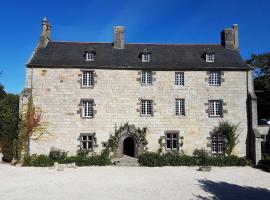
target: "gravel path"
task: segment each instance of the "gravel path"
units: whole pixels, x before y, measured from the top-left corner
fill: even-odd
[[[46,168],[15,167],[10,165],[0,164],[0,200],[46,200],[50,199],[57,200],[89,200],[93,199],[108,200],[127,200],[131,199],[138,200],[157,200],[161,199],[165,200],[202,199],[238,199],[253,200],[257,199],[264,200],[270,200],[270,174],[250,167],[226,167],[222,168],[214,167],[211,172],[201,172],[196,170],[196,167],[170,167],[154,168],[132,167],[83,167],[76,169],[66,169],[60,172]]]

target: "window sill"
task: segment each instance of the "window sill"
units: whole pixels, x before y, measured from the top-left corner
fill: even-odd
[[[95,118],[93,116],[89,117],[83,116],[81,116],[81,118],[86,119],[90,119]]]
[[[153,115],[144,115],[140,114],[140,117],[147,118],[153,117]]]
[[[82,86],[81,84],[81,89],[93,89],[95,87],[93,86]]]
[[[221,86],[221,84],[209,84],[209,86]]]
[[[146,83],[148,84],[141,83],[141,86],[153,86],[153,84],[151,83]]]
[[[187,115],[173,115],[177,118],[187,118]]]
[[[209,115],[209,118],[221,118],[224,117],[220,115],[214,116],[216,115]]]

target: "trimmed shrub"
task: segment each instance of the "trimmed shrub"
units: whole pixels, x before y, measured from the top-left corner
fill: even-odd
[[[267,159],[260,160],[258,164],[258,167],[268,172],[270,172],[270,158],[265,158]]]
[[[139,161],[140,166],[154,167],[169,166],[206,166],[204,165],[211,166],[243,166],[250,165],[250,161],[245,158],[237,157],[238,156],[217,157],[209,156],[204,154],[199,154],[195,156],[190,156],[182,154],[176,153],[159,154],[157,153],[149,152],[139,156],[138,163]]]
[[[52,157],[45,155],[32,155],[31,157],[27,157],[24,159],[24,163],[23,166],[45,167],[48,167],[53,166],[54,162],[57,162],[61,164],[65,164],[76,163],[77,166],[103,166],[110,165],[112,164],[110,159],[109,158],[106,154],[100,154],[102,155],[86,156],[73,156],[65,157],[65,158],[62,156],[56,157],[55,156],[53,160]]]
[[[63,150],[52,147],[50,150],[49,155],[49,157],[53,160],[57,162],[58,161],[66,159],[67,157],[68,152]]]
[[[30,161],[31,162],[27,161],[29,165],[28,166],[41,167],[48,167],[53,166],[54,162],[55,161],[48,156],[46,155],[34,155],[30,157]],[[26,166],[28,165],[24,164],[24,166]]]

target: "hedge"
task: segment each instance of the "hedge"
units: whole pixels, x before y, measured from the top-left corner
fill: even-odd
[[[102,166],[111,165],[111,161],[108,157],[108,156],[101,154],[102,155],[86,156],[74,156],[64,157],[66,158],[61,157],[60,159],[53,159],[49,156],[45,155],[32,155],[31,157],[27,158],[25,158],[23,166],[45,167],[49,167],[54,165],[54,162],[59,162],[57,163],[63,164],[76,163],[77,166]]]
[[[201,166],[205,165],[210,166],[242,166],[251,165],[250,161],[245,158],[231,155],[232,156],[224,156],[220,157],[206,156],[201,157],[195,156],[190,156],[177,153],[157,154],[159,153],[147,153],[140,155],[138,161],[140,166],[154,167],[169,166]]]
[[[260,160],[258,164],[258,167],[268,172],[270,172],[270,158],[265,158],[267,159]]]

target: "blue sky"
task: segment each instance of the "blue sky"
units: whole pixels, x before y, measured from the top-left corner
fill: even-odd
[[[24,86],[25,74],[25,64],[32,53],[38,41],[41,30],[41,21],[43,16],[46,16],[52,25],[52,40],[59,41],[86,41],[111,42],[113,38],[112,29],[113,25],[122,25],[126,27],[126,32],[125,36],[126,42],[167,43],[220,43],[220,32],[226,27],[231,27],[233,23],[238,23],[239,27],[240,52],[244,59],[247,59],[251,53],[262,53],[270,51],[270,0],[202,0],[159,0],[122,0],[124,1],[84,0],[69,1],[55,0],[34,0],[17,1],[2,1],[0,8],[0,71],[2,71],[0,78],[0,82],[4,85],[7,92],[20,93]]]

